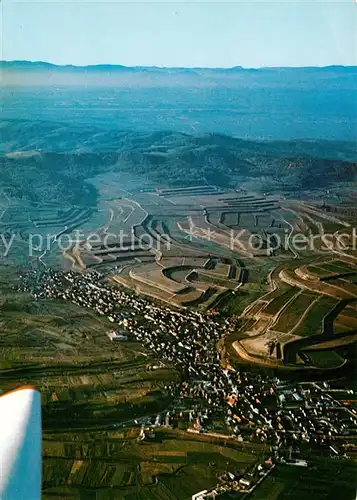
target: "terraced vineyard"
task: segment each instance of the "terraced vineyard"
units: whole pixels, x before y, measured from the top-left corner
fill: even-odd
[[[68,205],[59,209],[53,204],[30,203],[26,217],[21,211],[19,201],[12,201],[0,222],[7,231],[16,229],[19,233],[14,259],[21,253],[25,254],[31,242],[32,265],[63,265],[83,272],[87,269],[99,269],[110,276],[114,282],[180,308],[192,307],[230,316],[242,316],[242,325],[250,325],[234,335],[242,340],[242,349],[229,352],[247,356],[252,361],[280,364],[284,362],[284,346],[299,339],[326,335],[327,331],[345,335],[348,341],[356,327],[356,319],[349,309],[347,314],[339,313],[331,327],[324,326],[324,318],[340,301],[353,299],[357,294],[354,257],[347,254],[340,256],[325,250],[321,255],[315,250],[292,247],[291,240],[303,229],[306,235],[313,234],[315,247],[321,252],[324,233],[332,223],[347,232],[346,223],[323,213],[316,207],[270,195],[266,196],[213,186],[181,187],[126,191],[112,174],[101,174],[89,180],[99,192],[98,206],[82,208]],[[66,248],[61,250],[58,243],[66,237]],[[32,229],[38,231],[38,247],[32,233]],[[126,175],[126,185],[131,184],[130,177]],[[249,321],[243,321],[246,313]]]
[[[274,329],[278,331],[288,333],[295,327],[304,319],[306,312],[311,305],[318,297],[318,295],[310,292],[302,292],[295,295],[292,300],[288,302],[286,306],[281,313],[278,320],[274,325]]]
[[[109,188],[102,175],[100,182],[92,178],[103,200],[95,211],[72,209],[57,211],[57,220],[47,211],[43,211],[42,218],[33,216],[40,229],[52,224],[60,233],[68,230],[71,234],[71,225],[83,222],[83,239],[75,241],[63,254],[66,264],[82,272],[86,269],[97,268],[113,277],[113,282],[181,308],[192,307],[225,315],[242,316],[242,330],[233,336],[242,340],[241,349],[229,350],[252,361],[274,364],[290,363],[284,356],[286,346],[299,340],[321,336],[323,343],[332,332],[346,335],[347,342],[356,328],[355,318],[349,309],[347,314],[338,313],[328,324],[324,323],[330,312],[338,309],[339,301],[350,300],[357,294],[353,256],[339,256],[328,251],[319,254],[306,248],[292,248],[291,239],[303,229],[307,235],[313,234],[315,247],[321,251],[324,232],[328,226],[329,217],[320,213],[318,208],[282,199],[276,196],[264,196],[230,190],[223,190],[215,186],[200,186],[187,188],[153,189],[132,192],[130,196],[116,183],[111,185],[111,198],[106,199]],[[333,224],[346,230],[345,222],[338,223],[333,216]],[[91,228],[96,228],[89,241],[86,236]],[[49,259],[46,251],[40,260]],[[250,321],[243,321],[246,313]]]

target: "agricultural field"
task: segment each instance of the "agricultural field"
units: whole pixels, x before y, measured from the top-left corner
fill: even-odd
[[[357,284],[352,283],[347,279],[349,278],[328,278],[326,281],[328,284],[346,292],[352,297],[357,297]]]
[[[356,480],[355,479],[355,464],[348,461],[338,460],[319,460],[309,468],[288,466],[282,464],[277,466],[273,472],[253,493],[250,497],[253,500],[284,500],[287,498],[294,500],[306,499],[333,500],[336,498],[343,498],[347,500],[353,500],[355,495]]]
[[[184,215],[202,209],[202,201],[222,204],[222,193],[213,189],[194,189],[180,189],[173,191],[162,190],[157,193],[139,193],[137,198],[140,202],[139,210],[148,215],[139,223],[135,223],[131,228],[125,227],[126,234],[135,234],[128,249],[129,242],[123,240],[121,248],[113,242],[107,249],[104,244],[105,233],[111,230],[114,221],[119,222],[114,214],[103,236],[103,244],[81,249],[68,253],[80,268],[84,266],[107,268],[116,267],[120,274],[119,280],[130,286],[137,282],[135,288],[145,293],[145,287],[150,294],[156,287],[160,296],[180,306],[193,305],[208,307],[215,299],[215,295],[220,295],[226,290],[233,290],[247,280],[248,271],[243,271],[234,251],[229,251],[230,237],[226,228],[227,234],[217,231],[204,221],[204,216],[186,215],[186,221],[181,220]],[[175,259],[183,264],[168,267]],[[168,217],[168,205],[173,213],[172,217]],[[118,200],[121,206],[128,201]],[[251,196],[250,204],[256,199]],[[227,255],[224,259],[221,254]],[[129,213],[128,224],[131,216]]]
[[[338,333],[351,331],[355,331],[357,328],[357,306],[356,301],[353,301],[344,308],[339,313],[335,319],[334,324],[334,333]]]
[[[293,297],[293,299],[288,303],[286,308],[282,312],[279,316],[278,321],[274,325],[274,329],[278,331],[288,333],[296,327],[297,327],[304,317],[308,309],[311,305],[318,297],[319,295],[308,292],[301,292]]]
[[[43,499],[49,499],[62,494],[64,498],[77,498],[85,494],[86,498],[125,499],[153,499],[162,498],[163,493],[168,500],[184,500],[205,488],[215,486],[219,481],[219,476],[226,470],[242,474],[254,465],[259,458],[259,454],[252,453],[252,448],[240,446],[236,443],[227,444],[217,439],[196,437],[183,432],[166,429],[155,429],[152,437],[140,443],[136,442],[139,432],[138,428],[116,430],[103,433],[79,434],[75,438],[70,435],[46,435],[44,440],[43,489]],[[66,455],[66,460],[59,460],[55,457]],[[264,457],[264,446],[260,452]]]
[[[254,284],[250,284],[250,285],[238,290],[239,291],[228,293],[222,300],[219,305],[219,311],[223,314],[227,316],[234,316],[239,315],[243,313],[244,309],[261,296],[263,291],[261,287]]]
[[[17,265],[21,263],[26,266],[29,261],[43,265],[60,266],[61,252],[58,246],[60,240],[63,246],[69,246],[71,240],[76,238],[86,224],[92,220],[96,211],[91,207],[84,207],[65,205],[60,207],[54,203],[50,204],[31,203],[9,198],[1,214],[0,227],[2,233],[8,235],[7,240],[13,244],[6,256],[7,262]]]
[[[284,306],[298,293],[298,289],[293,287],[289,287],[288,289],[283,292],[279,295],[272,299],[264,309],[264,314],[274,316],[279,313]]]
[[[337,300],[331,297],[325,296],[321,296],[312,306],[308,311],[303,322],[299,326],[297,331],[300,336],[308,336],[321,334],[325,333],[327,334],[331,332],[323,332],[327,326],[324,322],[324,320],[329,313],[337,306],[338,302]]]
[[[305,350],[303,351],[308,357],[312,363],[315,367],[323,369],[327,368],[330,369],[336,367],[336,368],[342,365],[344,360],[335,350],[331,349],[326,349],[324,350]]]
[[[111,342],[107,335],[111,328],[109,321],[99,317],[93,313],[77,306],[53,300],[36,301],[25,294],[17,293],[10,289],[1,295],[0,345],[1,391],[6,392],[22,385],[33,385],[40,390],[43,404],[43,425],[45,430],[65,430],[74,426],[81,428],[94,428],[105,423],[115,423],[165,408],[173,397],[165,391],[164,387],[176,380],[177,374],[169,367],[164,366],[154,372],[148,368],[152,365],[158,364],[156,360],[137,343],[129,342]]]
[[[311,349],[317,350],[319,342],[327,349],[350,344],[353,340],[356,324],[354,316],[355,304],[353,300],[354,292],[348,287],[352,285],[346,282],[346,286],[339,283],[339,288],[327,281],[311,280],[311,273],[305,274],[302,269],[320,268],[328,260],[323,255],[318,257],[309,257],[302,260],[302,265],[294,269],[293,264],[277,266],[270,274],[270,280],[272,291],[260,296],[246,311],[241,312],[241,327],[239,331],[231,336],[233,349],[239,357],[253,362],[255,357],[257,363],[266,365],[279,364],[293,366],[295,357],[289,357],[290,348],[286,349],[290,343],[299,345],[300,339],[304,339],[304,349],[311,338]],[[317,357],[313,360],[302,356],[302,367],[305,363],[318,369],[331,368],[342,365],[344,361],[343,354],[332,355],[326,351],[325,362],[321,362]],[[339,265],[347,263],[338,259],[330,259],[330,263]],[[231,350],[229,340],[226,342],[228,350]],[[271,322],[275,315],[276,323]]]
[[[329,254],[318,253],[322,247],[321,237],[327,229],[346,226],[325,214],[321,215],[318,208],[273,196],[266,196],[221,189],[215,186],[201,186],[147,189],[142,193],[134,189],[125,191],[115,182],[109,191],[113,194],[103,201],[110,216],[98,232],[100,242],[90,247],[78,245],[65,254],[78,268],[98,268],[110,274],[115,282],[180,308],[191,307],[203,310],[208,309],[227,317],[236,316],[241,318],[241,331],[233,337],[262,336],[250,342],[250,356],[254,356],[254,344],[259,351],[257,363],[269,352],[268,363],[284,363],[284,358],[276,359],[277,350],[283,351],[284,345],[300,338],[309,339],[325,333],[324,319],[341,300],[352,299],[357,293],[354,277],[354,265],[350,260]],[[318,251],[295,249],[291,246],[291,238],[302,231],[313,236]],[[351,332],[355,320],[341,315],[334,323],[334,332]],[[109,245],[105,241],[106,233],[125,234]],[[108,193],[109,185],[101,182],[98,187]],[[255,300],[262,304],[255,307]],[[256,321],[247,321],[254,316]]]
[[[333,275],[337,275],[349,273],[356,273],[356,269],[354,265],[352,263],[346,262],[339,260],[335,259],[337,260],[330,261],[321,265],[322,269],[327,271]]]
[[[346,228],[336,218],[302,202],[295,202],[276,195],[265,195],[222,188],[212,185],[184,187],[161,187],[146,182],[138,184],[138,177],[123,172],[119,175],[101,173],[87,180],[98,192],[97,204],[84,207],[67,204],[60,209],[55,204],[28,203],[25,217],[18,200],[13,200],[0,221],[4,228],[10,229],[17,226],[21,239],[18,246],[25,254],[31,227],[44,234],[50,232],[52,236],[50,250],[34,249],[30,266],[56,265],[84,272],[89,269],[97,269],[107,274],[114,283],[180,308],[192,307],[201,310],[209,310],[224,317],[240,317],[241,329],[234,334],[243,339],[247,335],[261,335],[261,341],[256,338],[254,342],[258,346],[280,343],[279,348],[299,337],[306,339],[323,334],[323,319],[339,300],[353,299],[357,292],[352,258],[294,249],[291,244],[291,238],[300,231],[319,237],[329,228]],[[341,313],[334,323],[334,332],[349,334],[355,327],[354,318]],[[70,241],[68,247],[62,252],[56,243],[62,235]],[[283,359],[276,359],[276,349],[268,362],[284,363]],[[249,353],[254,357],[254,349]]]

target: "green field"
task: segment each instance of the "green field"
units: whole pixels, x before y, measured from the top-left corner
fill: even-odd
[[[35,385],[41,392],[43,407],[43,429],[54,429],[89,428],[120,421],[161,410],[171,403],[172,397],[166,393],[164,387],[177,379],[177,373],[169,366],[152,372],[147,369],[148,365],[157,363],[155,358],[140,345],[132,342],[116,343],[109,341],[107,334],[112,325],[105,318],[97,316],[89,310],[58,300],[34,300],[28,295],[5,289],[4,285],[0,301],[2,312],[0,320],[0,391],[5,392],[27,384]]]
[[[282,313],[274,327],[275,330],[283,332],[288,332],[295,327],[307,309],[311,304],[318,296],[318,295],[311,292],[302,292],[293,299],[293,300]]]
[[[312,350],[308,351],[304,351],[308,356],[311,360],[314,366],[318,368],[328,369],[335,368],[339,366],[343,363],[344,359],[334,350]]]
[[[226,471],[244,474],[258,459],[263,457],[265,448],[261,446],[254,449],[250,446],[220,442],[215,439],[194,436],[178,431],[155,429],[155,436],[141,443],[136,442],[139,429],[124,429],[120,431],[90,435],[81,433],[75,438],[68,435],[58,435],[45,437],[44,446],[44,464],[43,475],[44,481],[43,498],[47,500],[61,494],[66,498],[82,499],[92,497],[84,495],[96,493],[95,498],[112,500],[151,499],[184,500],[201,490],[213,487],[219,482],[219,475]],[[66,454],[66,460],[55,460],[56,454]]]
[[[308,271],[317,276],[320,278],[326,277],[331,275],[332,273],[332,271],[330,271],[324,268],[325,267],[312,266],[308,266],[307,269]]]
[[[349,264],[339,260],[337,260],[330,263],[323,264],[320,269],[326,270],[330,273],[342,274],[345,273],[354,272],[356,271],[353,265],[354,264]]]
[[[247,306],[251,303],[256,300],[264,294],[264,289],[258,284],[253,283],[251,284],[245,285],[242,289],[231,293],[221,300],[217,308],[222,314],[229,316],[240,315]]]
[[[357,285],[353,283],[348,281],[348,279],[343,278],[333,278],[328,280],[328,284],[330,284],[340,288],[350,293],[351,295],[352,296],[357,297]]]
[[[289,287],[287,290],[280,295],[275,298],[268,304],[264,310],[264,312],[273,316],[278,313],[285,304],[297,294],[298,290],[297,288]]]
[[[350,500],[355,500],[356,496],[356,466],[354,462],[339,460],[326,460],[319,463],[308,468],[304,468],[284,465],[278,465],[271,475],[257,488],[249,498],[251,500],[333,500],[337,499]]]
[[[321,296],[317,303],[313,305],[306,315],[304,320],[296,332],[299,335],[304,336],[308,336],[315,335],[323,333],[323,320],[326,315],[335,307],[338,302],[337,300],[331,297],[325,296]]]

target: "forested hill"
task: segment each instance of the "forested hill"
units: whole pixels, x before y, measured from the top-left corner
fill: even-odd
[[[13,196],[39,201],[57,201],[66,200],[73,203],[96,204],[95,189],[84,182],[95,175],[110,172],[127,172],[148,178],[153,185],[168,186],[207,184],[215,184],[222,187],[237,187],[242,183],[250,180],[265,189],[289,191],[326,188],[337,183],[352,183],[356,181],[357,148],[355,143],[330,141],[248,141],[218,134],[190,135],[166,131],[147,134],[138,132],[105,130],[47,122],[8,120],[1,123],[1,147],[0,182],[5,191]]]

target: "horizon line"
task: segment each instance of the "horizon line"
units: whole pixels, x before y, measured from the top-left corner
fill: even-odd
[[[11,60],[1,59],[0,64],[6,63],[9,64],[19,63],[34,64],[39,64],[62,68],[79,68],[83,69],[87,68],[104,67],[115,67],[131,69],[147,69],[151,68],[156,69],[176,69],[199,70],[230,70],[234,69],[249,70],[278,69],[313,69],[342,68],[356,68],[357,64],[353,65],[335,64],[326,65],[286,66],[287,65],[279,66],[280,65],[272,66],[250,66],[252,67],[238,65],[232,66],[172,66],[150,65],[125,65],[117,63],[100,63],[84,64],[84,65],[68,63],[62,64],[53,63],[48,61],[40,60],[14,59]]]

